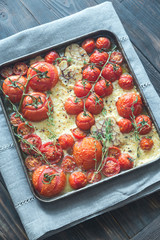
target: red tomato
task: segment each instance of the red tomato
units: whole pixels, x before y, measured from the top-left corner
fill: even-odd
[[[61,57],[59,55],[56,51],[50,51],[45,57],[45,62],[52,64],[54,64],[56,59]]]
[[[86,39],[82,44],[82,48],[88,53],[92,53],[95,47],[95,43],[94,39]]]
[[[121,52],[117,51],[116,51],[112,52],[112,53],[110,57],[110,62],[117,64],[120,64],[118,65],[122,64],[123,60],[123,56],[122,56]]]
[[[69,134],[65,134],[61,135],[58,139],[58,141],[60,145],[62,148],[63,149],[67,149],[73,147],[74,143],[74,141],[73,137]]]
[[[44,143],[41,147],[40,150],[42,153],[43,154],[44,154],[48,161],[52,164],[57,163],[62,159],[63,155],[63,151],[60,145],[59,144],[55,144],[52,142],[46,142],[48,143]]]
[[[26,75],[28,70],[28,66],[24,63],[22,62],[18,62],[20,63],[16,63],[13,68],[13,73],[17,75]]]
[[[27,126],[27,124],[23,122],[24,123],[21,123],[19,124],[17,129],[17,133],[24,136],[25,135],[32,134],[35,130],[32,124],[30,122]]]
[[[28,134],[30,135],[25,135],[23,138],[23,140],[21,140],[20,146],[23,152],[25,152],[27,154],[33,155],[37,153],[37,150],[39,150],[42,144],[41,138],[38,135],[34,134]]]
[[[122,74],[122,70],[120,66],[117,64],[112,64],[108,63],[104,68],[102,71],[102,75],[103,77],[111,82],[115,82],[114,81],[119,79],[120,75]]]
[[[141,139],[140,144],[141,149],[146,150],[150,150],[153,146],[154,143],[152,139],[148,138],[145,138],[145,137]]]
[[[104,37],[99,37],[96,42],[96,47],[99,49],[104,49],[105,50],[110,48],[111,43],[109,39]]]
[[[35,170],[42,165],[42,162],[40,157],[35,157],[31,155],[28,155],[25,160],[25,165],[29,171],[34,171]]]
[[[78,139],[82,139],[87,136],[87,134],[78,128],[74,128],[76,129],[72,129],[71,131],[74,137]]]
[[[81,129],[82,130],[89,130],[91,127],[92,126],[95,124],[95,120],[93,115],[89,112],[82,112],[77,116],[76,121],[77,127]]]
[[[26,96],[23,101],[21,110],[24,118],[25,118],[30,121],[36,122],[44,120],[48,118],[48,106],[50,105],[51,108],[52,104],[52,103],[50,98],[47,98],[46,94],[38,92],[33,92]]]
[[[124,133],[128,133],[132,131],[133,127],[132,122],[128,119],[120,119],[122,120],[118,121],[118,125],[120,129],[121,132]]]
[[[85,105],[85,106],[87,110],[88,111],[93,114],[97,115],[97,114],[101,113],[101,112],[103,109],[104,108],[103,99],[101,98],[96,94],[91,94],[87,99]]]
[[[150,116],[143,115],[139,115],[141,116],[136,117],[135,122],[136,120],[136,126],[137,124],[139,134],[144,135],[144,134],[148,134],[152,129],[152,123],[149,117]]]
[[[119,85],[122,89],[129,90],[133,89],[134,85],[132,76],[129,74],[122,74],[119,79],[118,82]]]
[[[106,160],[105,158],[103,164],[104,166],[102,170],[102,172],[106,177],[110,177],[116,175],[120,172],[120,167],[119,163],[115,158],[111,157],[107,157]]]
[[[127,170],[133,168],[133,160],[129,154],[128,153],[124,153],[120,155],[118,159],[118,161],[120,165],[120,169],[123,170]]]
[[[100,72],[100,70],[98,68],[93,66],[94,67],[91,66],[86,67],[83,71],[83,79],[84,79],[90,82],[95,82],[99,76]]]
[[[96,173],[96,170],[89,170],[89,172],[88,170],[86,174],[88,183],[92,183],[99,182],[102,178],[101,173],[100,172]]]
[[[127,93],[125,94],[124,94],[120,97],[119,98],[116,104],[118,113],[121,117],[128,118],[128,119],[134,115],[134,116],[138,116],[141,113],[142,109],[142,101],[140,95],[136,93]],[[132,112],[133,110],[133,114]]]
[[[3,92],[9,97],[10,101],[14,103],[18,103],[21,99],[24,89],[25,84],[26,86],[27,81],[25,77],[21,76],[22,77],[18,76],[12,76],[10,77],[5,79],[2,86]]]
[[[74,172],[70,175],[69,180],[70,186],[74,189],[78,189],[82,188],[87,185],[87,179],[85,174],[81,172]]]
[[[67,113],[71,115],[76,115],[83,111],[84,104],[82,100],[76,97],[71,97],[67,99],[64,106]]]
[[[112,146],[113,147],[109,147],[108,150],[108,156],[110,157],[114,157],[112,158],[118,159],[121,154],[121,151],[118,147]]]
[[[112,83],[107,80],[101,79],[95,84],[95,85],[94,89],[95,93],[102,97],[109,96],[111,93],[112,95],[113,90],[113,86]]]
[[[58,72],[55,66],[51,65],[50,63],[44,62],[38,62],[33,64],[32,64],[28,70],[27,75],[28,79],[30,77],[31,79],[29,83],[29,85],[33,90],[38,91],[47,91],[54,87],[57,83],[59,79],[58,74]],[[41,74],[40,75],[33,77],[33,76],[37,74]],[[34,78],[31,78],[32,77]]]
[[[1,76],[4,78],[5,78],[9,77],[13,75],[13,69],[10,67],[5,67],[1,69],[0,72]]]
[[[90,57],[90,60],[92,64],[93,62],[96,66],[101,67],[103,67],[107,60],[109,55],[107,54],[109,53],[104,52],[100,52],[97,50],[95,50]]]
[[[10,123],[15,127],[17,127],[19,124],[23,123],[23,122],[17,113],[13,113],[10,118]]]
[[[42,165],[44,166],[41,166],[33,172],[32,181],[34,187],[36,191],[38,191],[39,194],[46,197],[51,197],[56,195],[63,191],[64,187],[65,189],[66,181],[66,177],[63,171],[57,171],[57,169],[55,168],[53,168],[47,165]]]
[[[75,84],[74,88],[74,92],[77,97],[83,97],[87,95],[90,91],[92,87],[92,86],[89,82],[82,80],[83,81],[79,81]]]
[[[68,155],[64,157],[62,161],[61,166],[62,170],[67,173],[71,173],[71,172],[75,171],[76,167],[77,167],[75,161],[74,157],[69,155]]]

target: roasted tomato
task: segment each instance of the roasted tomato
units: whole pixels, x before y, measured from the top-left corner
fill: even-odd
[[[15,113],[13,113],[10,118],[10,122],[13,126],[17,127],[19,124],[23,123],[23,122],[19,116],[19,114]]]
[[[121,132],[124,133],[128,133],[132,131],[133,127],[132,122],[128,119],[120,119],[122,120],[118,121],[118,125],[120,129]]]
[[[83,79],[84,79],[90,82],[95,82],[99,76],[100,72],[100,70],[98,68],[93,66],[94,67],[91,66],[86,67],[83,71]]]
[[[30,155],[26,157],[25,161],[25,165],[29,171],[34,171],[35,170],[42,165],[42,161],[40,157],[37,157]]]
[[[71,131],[74,137],[78,139],[82,139],[88,135],[83,131],[78,128],[73,128],[75,129],[71,129]]]
[[[108,63],[104,68],[102,71],[102,75],[103,77],[111,82],[115,82],[114,81],[119,79],[120,75],[122,74],[122,70],[120,66],[117,64],[112,64]]]
[[[13,68],[13,73],[17,75],[26,75],[28,70],[28,66],[24,63],[23,62],[19,62],[15,64]]]
[[[45,62],[52,64],[55,63],[55,60],[60,57],[58,53],[55,51],[50,51],[45,57]]]
[[[75,84],[74,88],[74,92],[77,97],[83,97],[87,95],[87,93],[88,95],[92,87],[92,85],[88,82],[84,80],[81,81],[79,81]]]
[[[94,89],[95,93],[99,95],[101,97],[110,96],[108,95],[112,94],[113,90],[113,86],[112,83],[107,80],[101,79],[95,84],[95,85]]]
[[[88,53],[92,53],[95,47],[95,43],[94,39],[86,39],[82,44],[82,48]]]
[[[140,95],[136,93],[128,93],[124,94],[120,97],[119,98],[116,104],[118,113],[121,117],[128,118],[128,119],[132,118],[133,114],[134,116],[138,116],[141,113],[142,109],[142,101]]]
[[[102,164],[103,164],[102,172],[104,176],[105,175],[106,177],[110,177],[116,175],[120,172],[120,166],[118,160],[114,159],[116,158],[111,157],[107,157],[106,160],[105,158]]]
[[[71,172],[75,171],[75,170],[77,166],[75,162],[75,160],[73,156],[68,155],[64,157],[62,161],[61,166],[62,170],[67,173],[71,173]]]
[[[102,146],[100,142],[95,139],[91,137],[85,137],[87,138],[83,138],[82,141],[80,141],[76,142],[73,148],[73,155],[75,159],[76,164],[81,167],[83,168],[81,169],[88,170],[94,168],[98,165],[101,160],[102,154]]]
[[[66,149],[70,148],[74,145],[74,141],[73,137],[69,134],[65,134],[61,135],[58,139],[58,141],[60,145],[62,148],[62,149]]]
[[[116,51],[112,52],[112,53],[110,57],[110,62],[117,64],[122,64],[123,60],[123,56],[122,56],[121,52],[117,51]]]
[[[134,85],[132,76],[129,74],[122,74],[119,79],[118,82],[119,85],[122,89],[129,90],[133,89]]]
[[[76,123],[79,129],[80,128],[82,130],[88,130],[92,127],[91,126],[95,124],[95,120],[93,115],[89,112],[82,112],[77,116],[76,121]]]
[[[46,142],[48,143],[44,143],[41,147],[40,150],[42,153],[43,154],[44,154],[47,160],[52,164],[59,162],[62,159],[63,155],[63,151],[60,145],[59,144],[55,144],[52,142]]]
[[[111,147],[109,147],[108,150],[108,156],[111,157],[118,159],[121,154],[121,150],[117,147],[113,146]]]
[[[104,108],[103,99],[101,98],[96,94],[91,94],[87,99],[85,105],[85,106],[87,110],[88,111],[93,114],[97,115],[97,114],[101,113],[102,109]]]
[[[120,155],[118,159],[118,161],[120,165],[120,169],[123,170],[127,170],[133,168],[133,159],[128,153],[124,153]]]
[[[139,134],[144,135],[149,133],[152,129],[152,123],[149,117],[150,116],[143,115],[139,115],[141,116],[136,117],[135,122],[136,120],[136,126],[137,124]]]
[[[97,50],[95,50],[90,57],[90,60],[92,64],[93,62],[96,66],[101,67],[103,67],[107,60],[109,55],[107,54],[109,53],[104,52],[100,52]]]
[[[140,144],[141,149],[146,150],[150,150],[153,146],[154,143],[152,139],[144,137],[144,138],[141,139]]]
[[[106,50],[110,48],[111,43],[109,39],[104,37],[99,37],[96,42],[96,48]]]
[[[102,178],[101,173],[100,172],[96,173],[96,170],[89,170],[89,172],[88,170],[86,174],[88,183],[92,183],[99,182]]]
[[[69,180],[70,186],[74,189],[78,189],[82,188],[87,185],[87,179],[86,175],[82,172],[74,172],[70,175]]]
[[[24,89],[25,84],[26,86],[27,81],[25,77],[21,76],[22,77],[18,76],[12,76],[10,77],[5,79],[3,83],[2,87],[4,94],[8,96],[11,102],[16,103],[18,103],[21,99]]]
[[[25,135],[21,141],[20,146],[23,152],[25,152],[27,154],[33,155],[37,153],[37,152],[40,148],[42,146],[42,142],[40,137],[38,135],[34,134],[28,134],[30,135]]]
[[[34,187],[40,195],[44,196],[45,197],[51,197],[56,195],[63,191],[64,187],[65,189],[66,181],[66,177],[63,171],[59,171],[55,168],[49,167],[48,165],[45,165],[41,166],[33,172],[32,181]]]
[[[35,130],[32,124],[31,123],[27,124],[23,122],[24,123],[21,123],[19,124],[17,129],[17,133],[24,136],[25,135],[32,134]]]
[[[28,79],[30,76],[31,80],[29,81],[29,85],[33,90],[38,91],[47,91],[54,87],[57,83],[59,79],[58,74],[58,72],[55,66],[51,65],[50,63],[44,62],[38,62],[33,64],[32,64],[28,70],[27,75]],[[38,74],[37,76],[33,77],[33,76],[37,74]]]
[[[76,97],[69,97],[66,101],[64,106],[67,113],[71,115],[76,115],[83,111],[84,104],[82,100]]]
[[[13,71],[12,67],[5,67],[1,69],[0,72],[1,76],[4,78],[5,78],[9,77],[13,75]]]

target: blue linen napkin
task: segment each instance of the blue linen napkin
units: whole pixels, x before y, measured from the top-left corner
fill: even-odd
[[[96,186],[55,202],[49,203],[42,203],[34,197],[30,189],[10,134],[1,108],[0,109],[0,124],[1,128],[0,132],[1,136],[0,141],[0,168],[1,172],[13,201],[15,207],[21,219],[29,239],[34,240],[39,238],[42,239],[88,219],[126,204],[153,192],[160,188],[159,170],[160,162],[156,161],[150,164],[136,170],[111,179],[107,182],[102,183]],[[111,3],[106,1],[105,3],[89,8],[65,18],[30,29],[19,33],[0,41],[0,50],[1,54],[0,65],[10,60],[48,47],[88,33],[97,30],[109,30],[116,34],[121,42],[127,56],[139,82],[142,90],[148,100],[149,105],[156,119],[158,126],[160,126],[160,109],[159,98],[148,77],[137,55],[134,50],[126,33]]]

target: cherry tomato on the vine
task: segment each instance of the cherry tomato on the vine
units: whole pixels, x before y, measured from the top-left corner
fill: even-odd
[[[67,113],[71,115],[76,115],[83,111],[84,104],[82,100],[76,97],[69,97],[66,101],[64,106]]]
[[[89,130],[91,127],[92,126],[95,124],[95,120],[93,115],[89,112],[85,111],[84,113],[84,111],[82,112],[77,116],[76,121],[77,127],[81,129],[82,130]]]
[[[88,53],[92,53],[95,47],[95,43],[94,39],[86,39],[82,44],[82,48]]]
[[[141,149],[146,150],[150,150],[152,148],[154,143],[152,139],[144,137],[143,137],[140,142],[140,145]]]
[[[88,95],[92,87],[92,85],[88,82],[84,80],[81,81],[79,81],[75,84],[74,88],[74,92],[77,97],[83,97],[87,95],[87,93]]]
[[[106,62],[107,62],[109,54],[108,56],[108,53],[104,52],[100,52],[97,50],[95,50],[90,57],[90,60],[92,64],[93,62],[96,66],[101,67],[103,67]]]
[[[90,82],[95,82],[99,76],[100,72],[100,71],[97,67],[93,66],[87,66],[83,71],[83,79],[84,79]]]
[[[122,53],[118,51],[114,51],[113,53],[112,51],[110,58],[110,62],[117,64],[120,64],[118,65],[122,64],[123,60],[123,58]]]
[[[47,54],[46,54],[45,58],[45,62],[52,64],[54,64],[55,60],[58,58],[60,58],[59,54],[55,51],[51,51]]]
[[[122,69],[120,65],[116,64],[114,64],[108,63],[104,68],[102,71],[102,75],[103,77],[111,82],[115,82],[114,81],[119,79],[119,78],[122,73]]]
[[[120,165],[120,169],[123,170],[127,170],[133,168],[133,159],[128,153],[124,153],[120,155],[118,159],[118,161]]]
[[[59,162],[62,159],[63,155],[63,151],[60,145],[61,144],[56,143],[58,144],[54,144],[53,142],[46,142],[48,143],[44,143],[41,147],[40,150],[42,153],[43,154],[44,154],[47,160],[52,164]]]
[[[124,133],[128,133],[132,131],[133,127],[132,122],[128,119],[122,119],[118,121],[118,125],[120,129],[121,132]]]
[[[96,46],[99,50],[100,49],[106,50],[110,48],[111,44],[110,40],[108,38],[104,37],[99,37],[96,42]]]
[[[98,95],[94,93],[95,94],[92,94],[88,97],[86,101],[85,106],[87,110],[88,111],[92,114],[98,115],[97,114],[101,113],[101,112],[103,109],[104,108],[103,99],[98,96]]]
[[[149,117],[150,116],[142,115],[138,115],[140,116],[136,117],[135,122],[136,120],[136,126],[137,124],[139,134],[142,135],[148,134],[152,129],[152,123]]]
[[[108,95],[112,94],[113,90],[113,86],[112,83],[107,80],[101,78],[95,85],[94,89],[96,94],[97,94],[101,97],[110,96]]]
[[[133,89],[134,85],[132,76],[129,74],[125,74],[127,73],[123,74],[122,74],[119,79],[118,82],[119,85],[122,89],[129,90]]]
[[[34,134],[31,134],[23,136],[23,138],[20,143],[20,146],[23,152],[25,152],[27,154],[33,155],[37,153],[37,152],[40,148],[42,146],[42,142],[40,137],[38,135]]]

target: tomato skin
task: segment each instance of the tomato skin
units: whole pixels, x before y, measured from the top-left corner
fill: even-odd
[[[133,89],[134,85],[132,76],[129,74],[122,74],[119,79],[118,82],[119,85],[122,89],[129,90]]]
[[[96,115],[100,113],[101,113],[101,112],[103,109],[104,108],[103,99],[101,98],[96,94],[91,94],[87,99],[85,105],[85,106],[87,110],[88,111],[92,114]]]
[[[28,67],[25,63],[21,62],[19,62],[15,64],[13,68],[13,73],[16,75],[22,75],[22,76],[27,74],[28,68]]]
[[[143,115],[139,115],[141,116],[136,117],[135,122],[136,120],[136,126],[137,124],[139,134],[142,135],[148,134],[152,129],[152,123],[149,117],[150,116]]]
[[[118,125],[120,129],[121,132],[124,133],[130,133],[132,131],[133,127],[132,122],[128,119],[120,119],[122,120],[118,121]]]
[[[119,78],[122,73],[122,69],[120,65],[116,64],[113,65],[113,64],[108,63],[104,68],[102,71],[102,75],[103,77],[111,82],[113,82],[119,79]]]
[[[95,84],[95,85],[94,89],[95,93],[101,97],[103,97],[111,95],[113,91],[113,87],[112,83],[107,80],[101,79]]]
[[[13,75],[13,76],[10,77],[5,79],[2,86],[3,91],[9,98],[12,103],[19,103],[21,99],[24,89],[25,84],[26,86],[27,81],[25,77],[21,76],[21,77]],[[14,87],[15,86],[10,86],[12,84],[16,86]]]
[[[75,84],[74,88],[74,92],[77,97],[83,97],[87,95],[88,95],[88,94],[90,91],[92,87],[92,86],[89,82],[85,81],[79,81]]]
[[[18,125],[17,132],[19,135],[23,135],[24,136],[25,135],[32,134],[35,130],[32,124],[30,122],[28,126],[27,124],[23,122],[24,123],[21,123]]]
[[[73,128],[75,129],[71,129],[71,131],[74,137],[78,139],[82,139],[87,136],[87,134],[78,128]]]
[[[70,186],[74,189],[78,189],[82,188],[87,185],[87,179],[85,174],[81,172],[74,172],[70,175],[69,180]]]
[[[28,155],[25,160],[25,165],[29,171],[33,171],[37,169],[38,167],[42,165],[42,161],[41,161],[40,157],[35,157],[31,155]]]
[[[76,165],[82,167],[82,169],[86,170],[93,169],[91,168],[95,169],[96,165],[101,161],[102,153],[102,146],[100,142],[95,139],[91,137],[86,137],[81,140],[82,141],[78,141],[74,144],[73,151],[73,155],[75,159]]]
[[[81,129],[82,130],[89,130],[91,127],[92,126],[95,124],[95,120],[93,115],[89,112],[82,112],[77,116],[76,121],[76,123],[77,127]]]
[[[88,53],[92,53],[95,47],[95,43],[94,39],[86,39],[82,44],[82,48]]]
[[[102,178],[101,173],[100,172],[96,173],[96,170],[89,170],[89,172],[88,170],[86,174],[88,183],[92,183],[99,182]]]
[[[120,165],[120,169],[123,170],[127,170],[133,168],[133,161],[131,157],[128,153],[124,153],[120,155],[118,159],[118,161]]]
[[[106,50],[110,48],[111,43],[109,39],[104,37],[99,37],[96,42],[96,48],[101,49],[105,49]]]
[[[114,53],[113,51],[110,57],[110,62],[117,64],[120,64],[118,65],[122,64],[123,60],[123,58],[122,53],[118,51],[114,51]]]
[[[116,103],[118,114],[122,117],[129,119],[132,117],[132,109],[131,111],[132,106],[134,107],[134,111],[133,112],[134,116],[138,116],[141,113],[142,109],[142,101],[140,95],[136,93],[126,93],[121,96]]]
[[[9,77],[13,75],[13,69],[10,67],[5,67],[1,69],[0,72],[1,76],[4,78],[5,78]]]
[[[100,73],[100,70],[96,67],[92,66],[94,67],[88,66],[83,70],[83,79],[84,79],[90,82],[95,82],[97,79]]]
[[[119,163],[115,158],[111,157],[107,157],[103,162],[104,166],[102,169],[103,176],[104,174],[106,177],[110,177],[116,175],[120,172],[120,167]]]
[[[32,64],[28,70],[27,74],[27,78],[28,76],[33,77],[30,81],[29,82],[29,86],[35,91],[43,91],[41,92],[47,91],[54,87],[57,83],[59,79],[58,74],[58,72],[55,66],[51,65],[50,63],[44,62],[38,62],[33,64]],[[37,73],[34,69],[41,72],[45,72],[47,71],[46,77],[34,76],[36,77],[34,77],[33,76],[37,74]]]
[[[65,134],[61,135],[58,139],[58,141],[60,145],[62,148],[63,149],[67,149],[73,147],[74,143],[74,141],[73,137],[69,134]]]
[[[140,145],[141,149],[145,150],[149,150],[153,147],[154,143],[152,139],[143,137],[140,142]]]
[[[108,150],[108,156],[110,157],[114,157],[112,158],[118,159],[121,154],[121,151],[118,147],[112,146],[113,147],[109,147]]]
[[[24,118],[25,118],[30,121],[37,122],[44,120],[48,118],[48,105],[52,106],[52,102],[50,98],[47,99],[47,98],[46,94],[38,92],[33,92],[29,94],[32,96],[26,96],[23,101],[21,110]],[[32,97],[35,97],[33,98],[38,99],[38,105],[36,106],[33,105],[33,101]]]
[[[70,173],[74,171],[75,171],[76,167],[77,167],[75,161],[74,157],[69,155],[68,155],[64,157],[62,161],[61,166],[62,170],[66,173]]]
[[[10,122],[13,126],[18,127],[19,124],[23,123],[23,122],[20,117],[17,116],[16,118],[16,114],[18,113],[13,113],[10,118]]]
[[[55,60],[58,58],[60,58],[59,54],[55,51],[51,51],[47,54],[46,54],[45,58],[45,62],[52,64],[54,64]]]
[[[77,97],[69,97],[66,101],[64,106],[66,111],[69,115],[76,115],[83,111],[84,104],[82,100],[80,99],[75,98]]]
[[[97,50],[95,50],[90,57],[90,62],[93,63],[98,67],[103,67],[107,60],[109,55],[107,54],[109,53],[104,52],[100,52]]]
[[[34,134],[31,134],[23,136],[23,139],[28,142],[29,144],[26,143],[24,143],[21,139],[20,146],[21,148],[24,153],[31,155],[33,155],[37,153],[36,150],[31,149],[30,145],[28,145],[31,144],[35,147],[35,148],[39,150],[41,148],[42,144],[41,138],[38,135]]]
[[[41,166],[33,172],[32,181],[34,187],[37,192],[41,195],[45,197],[51,197],[56,195],[63,191],[64,187],[65,189],[66,181],[66,177],[63,171],[57,171],[56,168],[52,168],[47,165],[43,165]],[[51,182],[47,184],[43,183],[43,181],[46,183],[44,174],[52,175],[55,174],[55,176],[51,181]]]
[[[44,143],[41,147],[40,150],[42,154],[44,154],[48,161],[52,164],[58,163],[62,158],[63,156],[63,151],[61,147],[58,143],[56,144],[55,144],[52,142],[46,142],[48,143]]]

